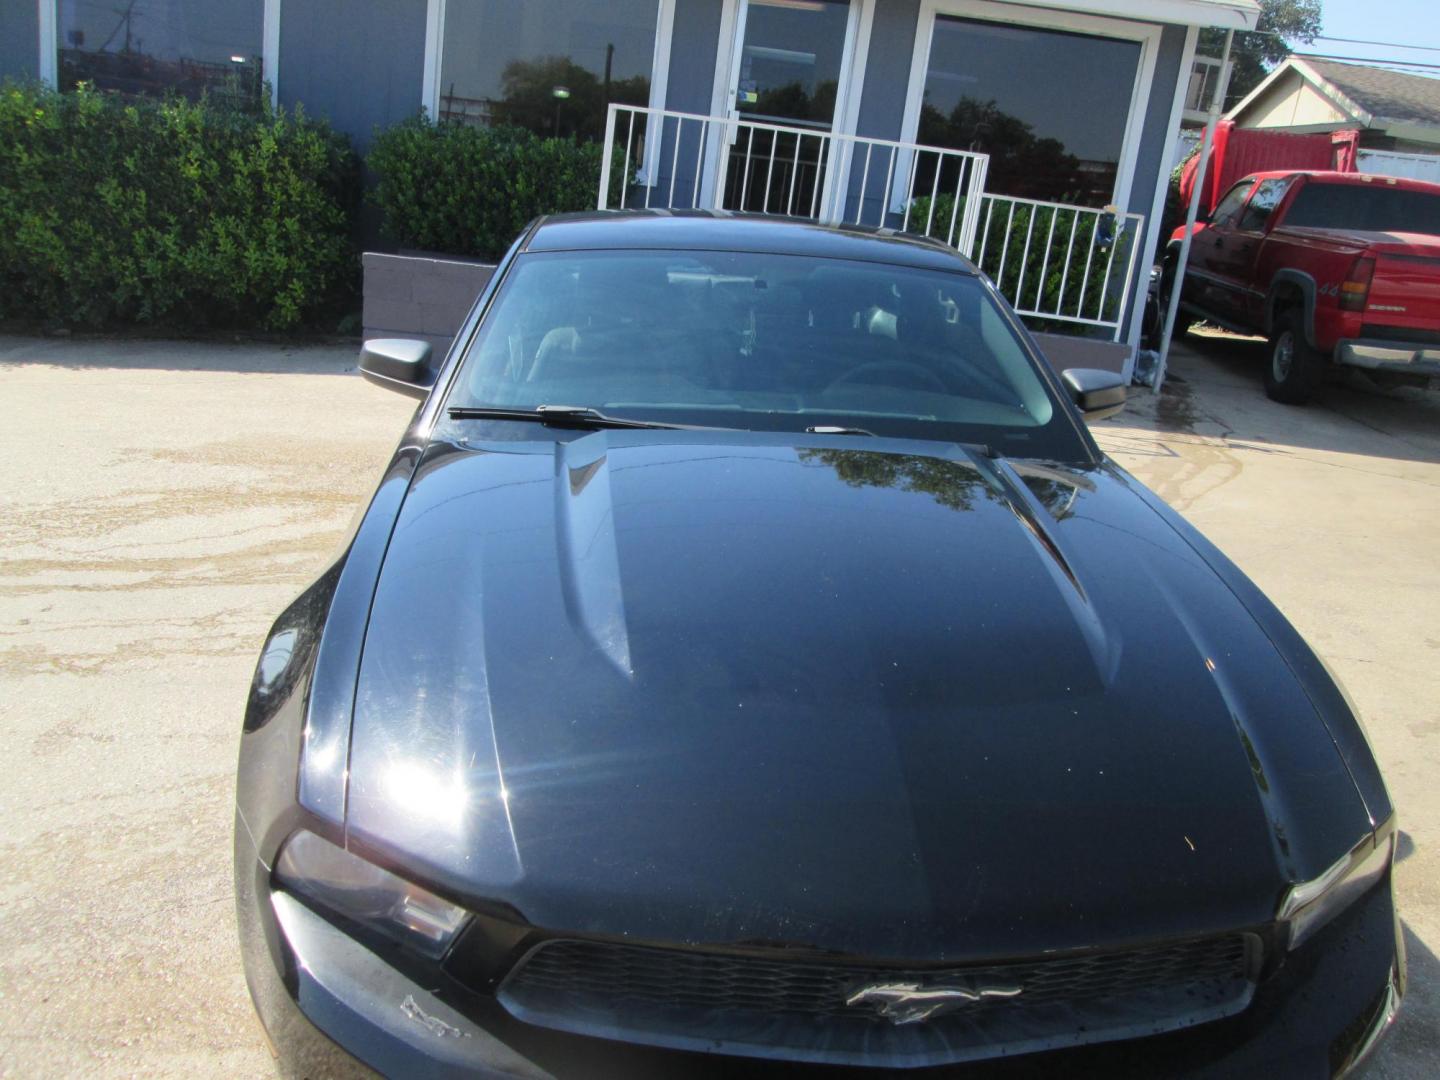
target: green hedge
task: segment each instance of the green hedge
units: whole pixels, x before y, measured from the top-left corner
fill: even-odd
[[[382,229],[388,237],[404,247],[492,259],[502,255],[526,223],[539,214],[589,209],[595,207],[603,153],[601,144],[542,137],[519,127],[478,128],[452,123],[435,124],[422,115],[377,134],[367,161],[379,180],[370,197],[383,213]]]
[[[301,114],[268,109],[249,115],[204,100],[125,100],[84,88],[60,95],[39,85],[0,85],[0,315],[86,325],[148,323],[189,329],[216,326],[286,329],[314,316],[355,286],[357,262],[352,236],[359,174],[347,140]]]

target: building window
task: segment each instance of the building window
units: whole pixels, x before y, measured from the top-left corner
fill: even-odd
[[[842,67],[850,12],[848,0],[749,0],[734,109],[741,114],[761,119],[831,130]]]
[[[542,135],[597,139],[603,135],[608,104],[648,105],[659,7],[656,0],[448,0],[445,7],[439,98],[439,119],[474,124],[520,126]]]
[[[259,105],[264,76],[261,60],[264,12],[262,0],[57,0],[59,89],[68,90],[85,81],[99,89],[129,95],[158,95],[173,91],[194,100],[204,94],[250,109]]]
[[[1136,41],[941,15],[935,21],[916,140],[923,144],[990,154],[987,189],[1002,194],[1099,207],[1113,201],[1142,48]]]

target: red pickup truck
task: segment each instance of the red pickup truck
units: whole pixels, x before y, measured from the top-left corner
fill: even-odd
[[[1244,334],[1264,334],[1272,344],[1265,377],[1266,392],[1277,401],[1298,404],[1312,396],[1331,367],[1347,366],[1362,369],[1379,383],[1434,386],[1440,383],[1440,185],[1399,178],[1344,173],[1287,171],[1254,174],[1233,185],[1204,224],[1196,225],[1176,329],[1182,333],[1198,318]],[[1184,227],[1170,238],[1160,283],[1162,305],[1169,301]]]

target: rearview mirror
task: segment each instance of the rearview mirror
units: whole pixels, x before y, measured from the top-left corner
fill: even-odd
[[[1126,384],[1121,374],[1103,369],[1069,368],[1062,373],[1061,378],[1073,401],[1087,421],[1101,420],[1114,415],[1123,409],[1126,399]]]
[[[386,338],[368,340],[363,343],[360,358],[360,372],[370,382],[415,398],[426,398],[433,384],[434,375],[429,366],[431,347],[429,343],[410,339]]]

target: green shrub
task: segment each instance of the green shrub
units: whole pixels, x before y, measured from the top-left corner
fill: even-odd
[[[478,128],[452,123],[435,124],[421,115],[377,134],[367,161],[379,180],[370,197],[383,213],[383,232],[402,246],[459,255],[494,258],[502,255],[527,222],[539,214],[588,209],[595,207],[602,161],[602,145],[542,137],[519,127]]]
[[[270,330],[292,327],[355,285],[357,262],[352,238],[358,171],[347,140],[301,114],[265,109],[248,115],[203,99],[125,100],[84,88],[63,95],[37,85],[0,85],[0,315],[84,324],[147,323],[186,328],[256,326]]]

